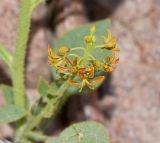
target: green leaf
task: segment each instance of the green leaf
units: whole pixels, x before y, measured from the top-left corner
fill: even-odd
[[[92,121],[86,121],[88,122],[83,122],[76,124],[74,124],[63,131],[60,135],[60,136],[55,139],[56,138],[50,138],[45,142],[48,143],[109,143],[109,138],[105,128],[100,124]]]
[[[12,56],[11,55],[7,50],[1,43],[0,46],[0,58],[10,67],[11,67],[12,61]]]
[[[90,32],[90,28],[94,25],[95,25],[97,29],[95,33],[96,39],[97,37],[96,44],[100,44],[102,42],[101,37],[102,35],[106,35],[106,33],[110,25],[110,21],[108,20],[100,20],[102,21],[95,22],[88,24],[83,25],[78,28],[75,28],[77,29],[71,31],[71,32],[66,33],[63,37],[58,40],[57,41],[54,46],[55,46],[54,49],[55,50],[60,47],[62,46],[66,46],[70,48],[77,47],[84,47],[85,45],[84,41],[83,40],[85,35],[88,35]]]
[[[53,96],[53,97],[58,95],[56,94],[58,93],[56,93],[60,87],[57,85],[55,81],[51,83],[50,86],[50,87],[47,91],[48,94]]]
[[[59,138],[55,138],[51,137],[53,138],[48,138],[46,142],[44,143],[61,143]],[[62,143],[63,143],[63,142],[62,141]]]
[[[26,110],[24,108],[13,105],[9,105],[7,106],[6,106],[0,109],[0,123],[6,123],[13,122],[20,119],[26,115]]]
[[[47,96],[48,93],[47,92],[49,88],[49,83],[45,80],[46,79],[40,78],[38,84],[38,90],[41,96]]]
[[[1,87],[3,94],[4,97],[7,102],[7,104],[13,104],[14,102],[14,95],[12,87],[7,85],[1,85],[0,87]]]

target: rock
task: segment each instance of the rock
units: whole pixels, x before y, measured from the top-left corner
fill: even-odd
[[[145,16],[151,12],[154,7],[154,0],[146,0],[145,2],[142,0],[124,0],[122,4],[119,6],[114,14],[115,19],[120,20],[118,21],[128,22],[130,23],[131,22]]]
[[[143,63],[146,63],[152,66],[155,66],[160,67],[160,63],[158,62],[156,62],[160,60],[160,51],[159,47],[160,43],[159,39],[156,37],[159,37],[160,33],[159,21],[156,17],[160,14],[160,9],[158,13],[158,10],[156,13],[156,11],[152,13],[151,14],[150,16],[142,18],[133,22],[131,25],[135,41],[141,52],[141,59]]]
[[[47,49],[49,44],[51,45],[50,39],[51,35],[51,32],[50,34],[49,30],[43,28],[39,28],[34,34],[31,40],[30,39],[30,43],[27,55],[27,60],[26,77],[26,83],[28,88],[36,88],[39,80],[40,76],[45,77],[43,78],[49,81],[50,81],[50,73],[48,63],[48,56]]]
[[[114,22],[113,20],[113,22],[111,30],[113,31],[113,35],[117,37],[118,41],[118,45],[116,46],[120,47],[121,50],[119,55],[120,61],[120,63],[124,61],[131,64],[134,63],[135,63],[139,62],[141,57],[140,53],[140,49],[138,48],[137,47],[137,46],[133,38],[133,35],[131,33],[130,29],[129,29],[124,25],[120,23],[121,22],[115,20]]]
[[[1,0],[0,3],[0,43],[4,45],[7,50],[12,54],[14,53],[15,49],[15,44],[16,38],[15,40],[17,28],[18,22],[19,8],[18,10],[19,5],[18,0],[13,1],[7,0]],[[11,84],[10,78],[10,74],[8,70],[8,68],[0,58],[0,83],[4,83]]]
[[[40,96],[37,90],[32,88],[29,88],[27,91],[27,95],[29,96],[27,96],[29,101],[30,107],[40,98]]]
[[[12,53],[14,53],[15,48],[15,44],[16,38],[15,40],[18,23],[19,11],[19,0],[9,1],[11,0],[1,0],[0,3],[0,24],[1,22],[0,31],[0,42],[4,44],[8,50]]]
[[[106,119],[106,125],[109,131],[111,140],[114,143],[132,142],[135,143],[139,142],[140,143],[148,143],[153,142],[160,139],[159,136],[160,130],[158,127],[160,124],[159,117],[160,119],[160,114],[159,110],[160,106],[160,91],[159,87],[160,77],[159,73],[160,71],[155,68],[151,68],[143,64],[139,64],[131,65],[127,63],[124,63],[118,67],[115,71],[112,76],[112,84],[114,87],[114,97],[110,97],[106,96],[103,100],[101,105],[105,116],[105,112],[112,107],[111,117]]]
[[[56,13],[55,16],[56,27],[55,28],[57,37],[59,38],[63,36],[66,32],[68,32],[81,25],[87,22],[88,20],[86,16],[85,10],[82,1],[72,0],[74,1],[67,1],[61,0],[56,3],[53,2],[53,12]]]
[[[12,137],[14,133],[13,127],[12,129],[9,125],[5,124],[0,124],[0,139],[4,139],[6,137]]]
[[[159,39],[158,39],[160,31],[159,16],[160,11],[157,3],[159,3],[158,1],[150,0],[145,1],[139,0],[132,1],[130,0],[125,0],[123,4],[118,7],[117,11],[111,16],[112,20],[112,30],[114,34],[118,39],[118,45],[121,49],[121,52],[119,53],[120,59],[120,63],[117,68],[112,74],[111,79],[111,84],[114,90],[113,93],[113,97],[108,101],[108,97],[105,98],[101,107],[105,113],[111,106],[116,105],[111,113],[111,118],[106,117],[106,125],[109,131],[111,140],[112,143],[146,143],[157,142],[160,138],[159,136],[160,132],[159,126],[160,124],[159,117],[160,119],[160,114],[159,110],[160,106],[160,87],[159,89],[160,81],[160,68],[159,60],[160,55],[159,48]],[[113,105],[109,104],[111,99],[113,99]]]

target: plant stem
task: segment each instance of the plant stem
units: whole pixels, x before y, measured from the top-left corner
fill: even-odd
[[[35,141],[46,141],[49,137],[40,133],[33,132],[29,132],[25,135],[29,138],[30,138]]]
[[[48,112],[50,105],[54,105],[53,111],[52,112],[52,116],[55,116],[56,114],[62,106],[69,96],[65,95],[64,94],[67,88],[68,88],[68,85],[65,81],[61,86],[56,93],[57,97],[53,99],[51,99],[38,115],[36,117],[31,115],[31,117],[30,115],[27,123],[26,123],[24,127],[21,128],[20,134],[17,134],[16,139],[17,143],[19,143],[19,141],[20,141],[24,138],[25,138],[26,135],[39,125],[43,119],[45,114]],[[35,134],[34,134],[35,136],[37,135]]]
[[[16,105],[21,107],[25,107],[25,93],[24,76],[24,70],[25,56],[29,31],[31,18],[31,4],[30,0],[21,0],[20,15],[18,31],[17,35],[16,44],[16,49],[12,65],[12,77],[13,83],[14,97],[14,101]]]
[[[104,44],[102,45],[95,46],[95,48],[103,48],[108,45]]]
[[[76,50],[84,50],[84,48],[82,47],[75,47],[71,49],[71,51]]]
[[[39,115],[38,115],[34,118],[32,122],[28,128],[30,130],[34,129],[38,125],[40,124],[44,116],[48,111],[50,107],[50,105],[54,105],[53,112],[52,110],[53,115],[51,116],[55,116],[59,108],[61,108],[60,105],[63,105],[64,102],[68,96],[63,94],[65,93],[65,92],[68,87],[66,82],[64,82],[59,89],[56,94],[57,96],[57,98],[53,99],[51,99],[47,105],[46,105]]]

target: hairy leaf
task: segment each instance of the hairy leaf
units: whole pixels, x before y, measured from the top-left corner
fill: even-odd
[[[38,90],[41,96],[47,96],[47,92],[49,88],[49,84],[48,83],[45,79],[41,78],[40,77],[38,84]]]
[[[26,115],[26,110],[24,108],[13,105],[9,105],[7,106],[6,106],[0,109],[0,123],[6,123],[13,122],[20,119]]]
[[[7,102],[7,104],[13,104],[14,100],[14,96],[12,87],[7,85],[1,85],[0,87],[1,87],[3,94],[4,97]]]
[[[86,121],[88,122],[83,122],[76,124],[74,124],[69,127],[62,132],[59,137],[55,138],[51,138],[46,141],[46,143],[109,143],[109,138],[105,128],[100,124],[92,121]]]

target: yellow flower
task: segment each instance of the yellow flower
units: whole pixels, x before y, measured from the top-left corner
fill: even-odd
[[[63,66],[57,65],[56,67],[59,72],[65,74],[66,73],[68,69],[67,68]]]
[[[103,81],[105,78],[105,76],[101,76],[94,78],[91,82],[91,84],[95,83],[99,83]]]
[[[92,33],[96,32],[96,26],[95,25],[90,28],[90,32]]]
[[[73,75],[75,75],[77,73],[78,69],[78,64],[77,66],[78,62],[78,57],[76,57],[72,60],[74,61],[72,62],[67,58],[69,57],[65,57],[64,60],[65,62],[68,66],[68,72],[72,74]]]
[[[113,62],[116,58],[116,56],[115,52],[112,52],[112,55],[106,57],[105,62],[105,63],[109,63],[108,64]]]
[[[116,47],[117,39],[114,37],[112,37],[111,31],[108,31],[108,33],[107,37],[103,36],[102,37],[104,44],[107,44],[103,47],[105,48],[113,51],[120,51],[120,49]]]
[[[95,66],[99,68],[101,68],[103,64],[98,60],[95,61]]]
[[[50,65],[53,66],[51,65],[55,66],[59,65],[62,60],[62,59],[53,52],[51,47],[49,44],[48,49],[48,56],[49,62],[48,60],[49,65]]]
[[[70,50],[66,47],[61,47],[58,49],[58,53],[61,55],[67,54],[66,53]]]
[[[96,37],[93,35],[88,35],[84,36],[84,39],[86,43],[95,43],[96,41]]]
[[[100,76],[92,80],[90,80],[90,83],[88,79],[83,79],[79,90],[81,92],[83,90],[84,86],[88,86],[91,90],[94,90],[94,86],[92,86],[96,83],[97,84],[103,81],[105,77],[104,76]]]
[[[91,83],[86,79],[83,79],[79,90],[81,92],[85,86],[87,86],[92,90],[94,90],[94,88],[93,88]]]
[[[91,66],[87,68],[83,67],[78,68],[79,77],[82,78],[93,78],[94,76],[94,68],[95,67]]]
[[[75,86],[79,85],[77,84],[80,83],[80,87],[79,91],[81,92],[84,87],[84,86],[88,86],[92,91],[94,89],[92,85],[92,84],[88,81],[94,77],[94,67],[91,66],[87,68],[83,67],[78,67],[77,70],[78,73],[77,73],[81,81],[79,82],[73,81],[75,80],[69,79],[68,81],[71,85]]]
[[[113,54],[105,59],[105,63],[103,67],[104,71],[107,72],[112,72],[116,67],[119,62],[119,58],[116,58],[114,51]]]
[[[98,84],[104,80],[105,78],[105,76],[100,76],[98,77],[97,77],[89,81],[90,80],[85,78],[83,79],[82,80],[82,81],[80,85],[79,89],[80,93],[86,85],[87,87],[88,85],[89,89],[94,90],[94,84]],[[71,79],[69,79],[68,82],[70,84],[73,86],[76,86],[80,83],[78,82],[77,82]]]
[[[106,72],[112,72],[113,71],[113,67],[109,66],[104,66],[105,73]]]
[[[91,90],[94,90],[94,88],[90,82],[88,81],[94,77],[94,68],[95,67],[91,66],[87,68],[84,68],[82,67],[78,69],[79,75],[79,76],[82,80],[82,82],[80,86],[80,93],[84,87],[84,86],[88,86]]]
[[[71,79],[68,79],[68,83],[72,85],[73,86],[77,86],[78,83]]]
[[[54,53],[49,45],[48,48],[48,52],[49,64],[55,67],[55,68],[60,76],[65,78],[63,79],[67,80],[67,82],[73,86],[78,86],[80,93],[84,88],[86,86],[93,91],[96,86],[96,85],[103,81],[105,78],[105,76],[94,77],[102,71],[105,72],[112,72],[116,67],[120,59],[116,57],[116,52],[120,50],[116,46],[117,41],[115,37],[113,37],[110,31],[107,32],[107,36],[105,38],[103,35],[103,42],[102,44],[96,43],[96,36],[95,34],[96,30],[96,26],[92,26],[90,29],[90,33],[84,36],[85,47],[73,47],[73,49],[71,49],[67,47],[61,47],[55,52]],[[100,53],[96,50],[100,50],[105,53],[101,55],[97,55]],[[75,53],[71,52],[75,50],[81,50],[81,52]],[[107,52],[111,53],[113,55],[109,56],[105,56]],[[111,50],[109,51],[106,50]],[[103,56],[101,57],[98,56]]]
[[[80,93],[82,91],[85,86],[87,86],[92,90],[94,90],[94,84],[95,84],[99,83],[103,81],[105,77],[104,76],[100,76],[96,78],[94,78],[95,71],[93,66],[91,64],[90,66],[86,68],[87,67],[79,67],[78,70],[78,75],[82,81],[81,82],[79,89]],[[69,79],[68,82],[73,86],[77,86],[79,82],[74,81],[71,79]]]

